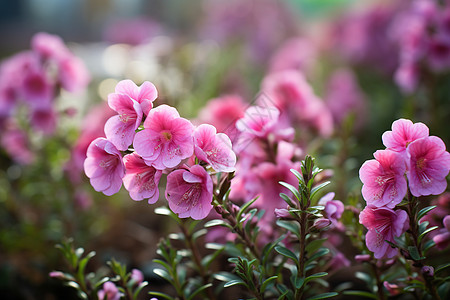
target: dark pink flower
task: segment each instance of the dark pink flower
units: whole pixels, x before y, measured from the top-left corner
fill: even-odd
[[[102,192],[106,195],[110,196],[118,192],[122,185],[122,179],[125,174],[125,167],[119,150],[108,140],[103,138],[96,138],[89,146],[87,150],[87,157],[84,163],[85,172],[95,190]]]
[[[163,171],[157,170],[153,166],[148,166],[136,152],[125,156],[123,160],[127,172],[123,178],[124,187],[129,191],[131,199],[138,201],[148,198],[148,203],[153,204],[159,199],[159,192],[158,185]]]
[[[415,140],[407,147],[408,161],[408,170],[407,175],[411,192],[415,196],[438,195],[444,192],[447,186],[446,176],[448,175],[450,168],[450,153],[447,152],[444,142],[439,137],[431,136]]]
[[[161,105],[156,108],[151,110],[144,123],[144,129],[136,134],[134,140],[133,145],[137,153],[145,160],[147,164],[151,165],[160,170],[175,167],[184,159],[192,156],[194,151],[193,138],[193,126],[190,121],[180,117],[176,109],[166,105]]]
[[[2,131],[0,142],[3,148],[9,155],[13,160],[20,164],[27,165],[32,163],[35,159],[35,154],[31,151],[30,146],[30,142],[25,132],[15,126],[12,126]]]
[[[139,103],[144,114],[147,115],[153,106],[153,101],[158,97],[158,93],[156,88],[151,82],[145,81],[142,85],[138,87],[133,81],[129,80],[122,80],[116,85],[115,92],[117,94],[121,94],[128,95],[132,99]]]
[[[216,129],[214,126],[207,124],[202,124],[195,129],[194,134],[194,153],[199,159],[209,163],[214,170],[218,172],[231,172],[235,170],[236,156],[232,149],[232,145],[229,137],[223,133],[216,133]]]
[[[34,129],[36,129],[50,136],[55,131],[57,123],[57,114],[54,109],[50,106],[46,107],[44,107],[33,109],[31,113],[31,118],[30,122]]]
[[[49,106],[54,98],[54,85],[48,77],[47,73],[42,69],[37,67],[29,70],[23,76],[22,86],[20,90],[23,96],[25,101],[26,101],[35,107]]]
[[[199,165],[193,165],[189,170],[181,169],[171,172],[167,177],[166,198],[168,201],[170,209],[181,218],[190,217],[197,220],[203,219],[208,215],[212,208],[213,184],[209,174]]]
[[[429,131],[428,127],[424,124],[419,122],[413,124],[412,121],[405,119],[400,119],[393,122],[392,127],[392,131],[388,131],[384,132],[382,136],[383,144],[389,149],[404,154],[409,144],[414,141],[420,138],[426,137],[429,135]]]
[[[406,231],[408,224],[408,217],[406,212],[402,210],[397,210],[395,211],[386,207],[377,207],[369,205],[359,214],[359,222],[367,228],[368,232],[366,235],[366,244],[369,250],[374,253],[374,257],[378,259],[386,257],[387,258],[391,258],[396,255],[397,249],[390,246],[386,241],[395,243],[394,237],[398,237]]]
[[[103,288],[102,289],[98,291],[98,295],[97,295],[100,300],[118,300],[122,297],[122,293],[119,292],[119,290],[113,282],[109,281],[108,281],[103,284]]]
[[[406,178],[404,176],[406,169],[405,159],[399,153],[389,150],[379,150],[374,153],[375,160],[369,160],[364,163],[360,169],[359,173],[360,179],[363,183],[362,194],[367,203],[376,207],[386,206],[393,209],[397,204],[401,202],[406,194],[407,188]]]
[[[108,96],[108,103],[111,108],[119,114],[112,117],[106,122],[104,129],[107,139],[111,141],[119,150],[124,151],[132,144],[135,135],[135,131],[140,125],[142,120],[143,114],[141,107],[138,102],[134,100],[127,95],[123,94],[117,94],[113,93]]]

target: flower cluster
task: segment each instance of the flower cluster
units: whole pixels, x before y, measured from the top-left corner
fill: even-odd
[[[450,169],[450,155],[446,150],[445,145],[441,139],[435,136],[429,136],[429,128],[423,123],[413,123],[409,120],[399,119],[392,124],[392,131],[385,132],[382,137],[383,143],[387,148],[383,150],[379,150],[374,153],[375,159],[367,161],[363,164],[360,170],[360,178],[363,184],[362,194],[367,203],[367,207],[360,213],[360,223],[367,227],[369,231],[366,237],[366,242],[368,249],[374,252],[376,258],[393,257],[396,253],[395,249],[390,248],[386,240],[394,244],[394,237],[400,236],[408,227],[406,212],[396,208],[409,192],[416,197],[430,195],[438,195],[444,192],[447,186],[446,178]]]
[[[62,89],[71,92],[78,92],[84,89],[89,82],[90,77],[84,63],[69,50],[61,39],[57,36],[45,33],[37,33],[31,40],[31,50],[21,52],[2,62],[0,69],[0,112],[1,144],[5,149],[17,162],[25,164],[32,162],[32,154],[28,148],[28,139],[19,119],[25,107],[25,124],[30,124],[33,131],[41,132],[48,135],[53,133],[56,127],[58,114],[54,103]]]
[[[182,218],[189,217],[196,219],[203,219],[208,215],[212,207],[213,187],[211,172],[233,172],[236,160],[229,137],[225,134],[217,132],[214,126],[205,124],[196,127],[188,120],[181,117],[176,109],[164,104],[153,108],[153,103],[158,96],[155,86],[149,82],[145,82],[139,87],[130,80],[125,80],[118,83],[114,92],[108,96],[108,104],[117,114],[108,119],[104,129],[106,138],[97,138],[89,145],[84,166],[85,172],[95,190],[110,195],[117,193],[123,184],[132,199],[138,201],[146,199],[153,205],[159,198],[158,185],[163,174],[168,174],[165,195],[171,209]],[[128,148],[132,145],[134,149]]]

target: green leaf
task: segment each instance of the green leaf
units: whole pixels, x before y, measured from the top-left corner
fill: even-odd
[[[277,220],[276,223],[279,226],[288,230],[289,231],[293,233],[298,237],[300,236],[300,230],[299,225],[297,222],[293,221]]]
[[[417,219],[418,221],[430,211],[437,207],[436,205],[432,206],[429,206],[424,208],[419,211],[417,215]]]
[[[212,227],[215,226],[222,226],[231,228],[231,227],[228,223],[221,219],[215,219],[210,221],[209,221],[203,226],[206,228]]]
[[[326,238],[322,239],[317,239],[310,242],[306,245],[305,249],[308,254],[312,254],[315,252],[322,246],[323,242],[327,240]]]
[[[264,293],[268,286],[269,285],[278,278],[278,275],[276,275],[271,277],[270,277],[265,280],[261,286],[260,291],[260,293]]]
[[[419,244],[425,235],[426,235],[432,231],[433,231],[439,228],[438,226],[433,226],[435,227],[431,227],[427,229],[420,234],[418,238],[418,239]]]
[[[275,247],[275,251],[276,251],[282,255],[286,257],[291,258],[296,264],[298,263],[298,259],[296,255],[290,250],[283,246],[279,245]]]
[[[153,296],[161,297],[168,300],[174,300],[176,299],[166,294],[160,292],[156,292],[152,291],[148,293]]]
[[[170,216],[172,214],[174,214],[166,207],[157,207],[159,208],[155,208],[154,212],[159,215],[163,215]]]
[[[378,299],[377,295],[366,291],[365,291],[347,290],[342,292],[343,295],[356,296],[367,298],[376,299]]]
[[[309,283],[308,282],[317,278],[323,277],[329,274],[326,272],[320,272],[309,276],[305,279],[305,284]]]
[[[416,246],[409,246],[408,249],[408,251],[410,255],[413,260],[418,261],[425,258],[421,257],[420,256],[418,250]]]
[[[110,280],[110,278],[108,277],[104,277],[99,280],[99,281],[95,283],[94,287],[94,291],[98,289],[102,284]]]
[[[236,214],[236,219],[239,221],[241,218],[242,214],[244,214],[250,206],[251,205],[259,198],[257,197],[255,197],[255,198],[251,200],[243,205],[242,206],[239,211],[237,215]]]
[[[191,300],[192,299],[201,292],[206,289],[212,286],[212,283],[208,283],[208,284],[202,286],[193,292],[187,299],[187,300]]]
[[[340,295],[336,292],[330,292],[326,293],[323,293],[306,299],[309,300],[314,300],[325,299],[337,296],[338,295]]]
[[[448,264],[441,265],[436,268],[435,273],[436,274],[440,272],[449,267],[450,267],[450,263],[446,263]]]
[[[239,277],[231,273],[227,272],[220,272],[213,275],[214,278],[220,281],[226,281],[239,280]]]
[[[142,281],[144,282],[140,283],[133,293],[133,300],[136,300],[138,298],[139,294],[142,290],[144,287],[148,285],[148,282],[146,281]]]
[[[153,271],[154,273],[170,282],[172,282],[172,278],[167,271],[162,269],[156,268]]]
[[[366,282],[367,285],[371,286],[372,282],[373,282],[373,278],[369,274],[362,272],[358,272],[360,271],[356,272],[355,273],[355,277],[365,282]]]
[[[306,283],[304,278],[302,277],[295,277],[294,280],[294,285],[296,289],[300,289],[304,284],[305,283]]]
[[[296,176],[299,181],[299,183],[305,185],[304,179],[301,173],[294,169],[290,169],[291,172]]]
[[[299,203],[301,202],[301,196],[298,190],[293,186],[287,183],[280,181],[279,184],[280,184],[289,190],[295,196]]]
[[[153,262],[157,263],[163,266],[166,270],[170,270],[171,268],[168,263],[165,262],[159,259],[153,259]]]
[[[232,280],[226,283],[225,283],[224,287],[226,287],[224,288],[236,285],[246,285],[244,281],[240,279],[235,279],[237,280]]]
[[[431,248],[435,246],[435,242],[433,240],[429,240],[426,242],[425,243],[423,247],[423,251],[425,252],[429,250]]]
[[[320,249],[308,259],[306,263],[308,264],[313,261],[320,257],[325,255],[329,253],[331,251],[327,248],[322,248]]]
[[[222,253],[225,248],[226,247],[222,247],[222,248],[216,251],[212,254],[208,255],[203,258],[201,262],[202,266],[206,269],[208,269],[211,263]]]
[[[95,251],[91,251],[79,262],[78,270],[79,274],[84,274],[84,271],[86,266],[90,259],[96,255]]]
[[[295,208],[296,206],[292,201],[290,197],[284,193],[280,193],[279,195],[290,207],[294,207]]]
[[[196,241],[200,236],[205,235],[208,231],[205,229],[201,229],[193,233],[192,238],[193,241]]]
[[[262,254],[262,266],[264,266],[266,265],[269,258],[270,254],[274,248],[274,247],[278,245],[278,243],[282,241],[286,236],[287,235],[283,234],[277,240],[272,243],[267,244],[263,249]]]
[[[322,189],[329,184],[330,184],[330,181],[325,181],[327,182],[324,182],[313,188],[312,187],[310,198],[313,199],[318,192]]]

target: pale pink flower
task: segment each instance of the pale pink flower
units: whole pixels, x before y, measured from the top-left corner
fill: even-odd
[[[135,284],[138,285],[144,281],[144,275],[141,270],[136,269],[132,269],[131,272],[131,280],[134,280]]]
[[[125,174],[125,169],[120,152],[109,140],[102,138],[96,138],[90,145],[87,150],[87,157],[84,163],[84,169],[86,174],[90,179],[91,184],[96,191],[102,192],[106,195],[110,196],[118,192],[122,185],[122,179]]]
[[[158,185],[163,171],[157,170],[153,166],[148,166],[142,158],[135,152],[125,156],[123,160],[127,172],[123,178],[124,187],[129,191],[131,199],[138,201],[148,198],[148,203],[153,204],[159,199],[159,192]]]
[[[138,87],[133,81],[129,80],[122,80],[116,85],[115,92],[117,94],[123,94],[127,95],[132,99],[139,103],[144,114],[147,115],[153,106],[153,101],[158,97],[158,93],[156,87],[151,82],[145,81],[142,85]]]
[[[31,41],[31,46],[32,50],[38,54],[43,60],[53,59],[54,61],[71,54],[61,38],[58,36],[43,32],[39,32],[34,35]]]
[[[100,300],[118,300],[122,297],[122,293],[120,293],[118,288],[117,287],[113,282],[109,281],[108,281],[103,284],[103,289],[99,290],[97,295]]]
[[[236,128],[241,132],[253,137],[266,138],[270,133],[274,132],[274,128],[276,127],[280,113],[280,112],[276,107],[272,106],[251,106],[246,110],[243,118],[239,119],[236,123]]]
[[[232,149],[232,145],[229,137],[223,133],[216,133],[216,129],[214,126],[207,124],[202,124],[195,129],[194,134],[194,153],[199,159],[209,163],[214,170],[218,172],[232,172],[236,169],[234,167],[236,163],[236,156]]]
[[[317,51],[316,47],[313,42],[305,38],[298,37],[289,39],[280,46],[272,57],[269,64],[269,70],[271,73],[276,72],[293,69],[293,70],[308,71],[316,61],[317,57]]]
[[[325,212],[325,216],[330,220],[336,225],[338,221],[341,217],[344,211],[344,204],[339,200],[333,200],[335,196],[335,193],[331,192],[329,193],[328,193],[319,200],[318,205],[321,205],[325,207],[324,212]]]
[[[384,132],[382,136],[383,144],[389,149],[404,154],[409,144],[414,141],[420,138],[426,137],[429,135],[429,131],[428,127],[424,124],[419,122],[413,124],[412,121],[405,119],[400,119],[393,122],[392,127],[392,131],[388,131]]]
[[[406,194],[407,188],[406,178],[404,176],[406,169],[405,159],[399,153],[389,150],[379,150],[374,153],[375,160],[369,160],[365,162],[360,169],[359,173],[360,179],[363,183],[362,194],[367,203],[376,207],[386,206],[393,209],[397,204],[401,202]]]
[[[58,79],[60,84],[62,88],[68,91],[73,93],[81,91],[90,83],[91,77],[87,68],[83,61],[79,58],[69,53],[66,57],[63,57],[57,61],[58,69]]]
[[[208,215],[212,208],[213,184],[209,174],[199,165],[193,165],[189,170],[181,169],[172,172],[167,176],[166,197],[168,201],[170,209],[181,218],[190,217],[197,220],[203,219]]]
[[[193,136],[193,126],[190,121],[180,117],[178,112],[175,108],[165,105],[161,105],[156,108],[151,110],[144,123],[144,129],[136,134],[134,140],[133,145],[137,153],[143,157],[147,164],[151,165],[160,170],[175,167],[184,159],[190,157],[194,153]]]
[[[142,120],[143,114],[141,107],[138,102],[134,100],[127,95],[123,94],[117,94],[113,93],[108,95],[108,103],[111,108],[119,114],[112,117],[106,122],[104,129],[107,139],[111,141],[119,150],[124,151],[132,144],[135,134],[136,129],[140,126]]]
[[[414,63],[406,62],[407,63],[402,63],[399,67],[395,72],[394,78],[397,85],[401,88],[403,92],[407,93],[411,93],[415,91],[419,84],[420,73],[418,64]]]
[[[443,222],[444,228],[440,229],[437,234],[433,237],[433,241],[435,242],[437,248],[441,250],[446,248],[450,243],[450,215],[448,215],[444,217]]]
[[[444,142],[439,137],[431,136],[415,140],[407,147],[408,161],[407,159],[408,169],[407,175],[411,192],[415,196],[438,195],[444,192],[447,186],[446,176],[448,175],[450,168],[450,153],[447,152]]]
[[[394,237],[398,237],[405,232],[408,227],[408,217],[406,212],[402,210],[397,210],[395,211],[386,207],[376,207],[368,204],[359,216],[359,222],[367,228],[368,232],[366,235],[366,244],[369,250],[374,253],[374,257],[378,259],[386,257],[387,258],[391,258],[396,255],[397,249],[390,246],[386,241],[395,243]]]

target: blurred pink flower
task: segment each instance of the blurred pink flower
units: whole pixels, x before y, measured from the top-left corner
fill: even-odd
[[[327,84],[327,91],[325,99],[326,100],[326,104],[330,111],[336,124],[341,124],[349,115],[353,114],[355,118],[355,126],[360,127],[366,121],[367,113],[366,109],[365,96],[359,86],[357,80],[352,72],[348,69],[340,69],[333,72]]]
[[[317,51],[316,47],[313,42],[305,38],[298,37],[292,38],[286,41],[280,46],[272,57],[269,64],[269,72],[272,73],[287,70],[294,70],[306,72],[310,69],[315,62],[317,58]]]
[[[150,41],[152,37],[159,33],[161,30],[161,26],[156,22],[152,20],[141,18],[132,18],[134,19],[116,20],[107,26],[106,30],[103,34],[103,38],[108,42],[115,43],[120,43],[132,45],[137,45],[145,43]]]
[[[399,66],[395,73],[394,78],[397,85],[406,93],[411,93],[415,91],[419,84],[420,75],[419,66],[414,63],[404,63]]]
[[[30,122],[33,128],[38,131],[41,131],[47,135],[53,134],[56,128],[57,124],[57,120],[58,116],[57,113],[52,106],[47,107],[43,106],[45,107],[36,108],[31,111],[31,118]]]
[[[141,270],[136,269],[132,269],[131,272],[131,280],[134,280],[136,286],[137,285],[138,285],[144,281],[144,275]]]
[[[90,179],[91,184],[96,191],[102,192],[106,195],[110,196],[118,192],[122,185],[122,179],[125,174],[125,168],[120,151],[109,141],[104,138],[96,138],[89,146],[87,150],[87,157],[84,163],[84,169],[86,174]]]
[[[430,38],[429,49],[429,54],[428,61],[431,69],[435,71],[441,71],[450,67],[450,38],[446,36],[440,35],[436,35]]]
[[[180,117],[179,113],[175,108],[165,105],[161,105],[151,110],[144,123],[144,129],[136,134],[134,140],[133,145],[137,153],[143,157],[147,164],[151,165],[160,170],[175,167],[184,159],[189,157],[194,153],[193,136],[193,126],[190,121]]]
[[[194,134],[194,153],[199,159],[209,163],[214,170],[218,172],[232,172],[235,170],[236,156],[232,149],[232,145],[229,137],[223,133],[216,133],[216,129],[214,126],[207,124],[202,124],[195,129]]]
[[[54,60],[58,60],[62,57],[66,57],[66,56],[71,54],[61,38],[59,36],[51,34],[44,32],[40,32],[35,34],[32,38],[31,43],[31,47],[34,52],[38,54],[41,59],[45,61],[50,59]]]
[[[20,90],[22,95],[27,102],[33,107],[39,107],[46,106],[48,107],[54,98],[54,85],[48,77],[47,73],[42,69],[37,66],[27,71],[29,72],[24,73],[23,76],[22,86]]]
[[[119,290],[113,282],[108,281],[103,284],[103,289],[99,290],[97,295],[99,299],[100,300],[119,300],[122,296],[122,295],[119,291]]]
[[[147,81],[143,82],[141,86],[138,87],[133,81],[129,80],[122,80],[116,85],[115,90],[115,94],[121,94],[128,95],[132,99],[136,101],[140,104],[142,110],[145,115],[148,115],[153,106],[153,101],[155,101],[158,96],[157,88],[151,82]]]
[[[130,197],[134,200],[139,201],[148,198],[148,203],[153,204],[159,199],[159,192],[158,185],[163,171],[157,170],[153,166],[148,166],[140,156],[135,152],[125,156],[123,159],[126,171],[126,173],[123,179],[124,187],[129,191]]]
[[[3,130],[0,136],[1,140],[0,139],[1,145],[4,149],[14,161],[20,164],[25,165],[31,164],[35,159],[35,154],[31,151],[28,137],[25,132],[15,126],[8,126],[7,124],[7,128]]]
[[[394,237],[398,237],[405,232],[408,226],[408,217],[406,212],[402,210],[397,210],[395,211],[386,207],[377,207],[369,205],[360,213],[359,222],[369,230],[366,236],[366,244],[369,250],[374,253],[374,257],[378,259],[383,258],[391,258],[395,256],[397,252],[397,249],[390,246],[386,241],[386,240],[390,242],[395,243]]]
[[[397,204],[401,202],[407,191],[407,183],[404,176],[406,169],[405,159],[398,153],[390,150],[379,150],[374,153],[375,160],[369,160],[365,162],[360,169],[359,173],[360,179],[363,183],[362,194],[368,205],[372,205],[375,207],[379,207],[386,206],[393,209]]]
[[[236,123],[236,127],[241,133],[245,133],[247,135],[255,137],[266,138],[269,134],[273,132],[278,120],[280,112],[276,107],[272,106],[268,106],[264,107],[260,106],[251,106],[246,110],[243,118],[239,119]]]
[[[90,194],[83,190],[79,189],[78,188],[75,192],[74,198],[75,206],[81,210],[85,211],[89,209],[92,205],[93,204],[93,200]]]
[[[429,131],[428,127],[424,124],[419,122],[413,124],[411,120],[404,119],[400,119],[393,122],[392,127],[392,131],[387,131],[383,133],[382,138],[383,144],[389,149],[400,153],[405,156],[406,150],[409,144],[416,140],[420,138],[426,137],[429,135]]]
[[[244,113],[246,106],[241,96],[237,95],[225,95],[218,98],[209,100],[207,104],[199,113],[199,122],[210,124],[216,127],[218,132],[227,134],[233,143],[235,141],[239,132],[235,126],[236,121],[244,116]]]
[[[62,58],[57,62],[58,66],[58,79],[60,84],[62,88],[70,92],[75,93],[81,91],[86,88],[89,83],[91,79],[90,74],[83,61],[79,58],[71,54]]]
[[[390,296],[394,296],[400,294],[402,292],[402,288],[400,287],[396,284],[392,284],[387,281],[385,281],[384,280],[383,285],[387,290]]]
[[[119,114],[112,117],[106,122],[104,129],[107,139],[116,146],[116,148],[122,151],[127,150],[132,143],[135,135],[135,131],[140,125],[142,120],[143,114],[141,107],[138,102],[134,100],[127,95],[123,94],[117,94],[113,93],[108,95],[108,103],[111,108]]]
[[[447,186],[446,176],[448,175],[450,168],[450,153],[447,152],[444,142],[440,138],[433,136],[418,139],[409,144],[407,149],[408,159],[408,170],[407,175],[411,192],[416,197],[428,195],[438,195],[444,192]]]
[[[198,220],[206,218],[212,208],[213,184],[209,174],[199,165],[194,165],[187,170],[183,169],[179,169],[172,172],[167,176],[166,197],[168,201],[170,209],[181,218],[191,217],[196,220]]]
[[[444,217],[443,222],[444,228],[440,229],[437,234],[433,237],[433,241],[435,242],[437,248],[443,250],[441,249],[445,249],[449,244],[450,246],[450,215],[448,215]]]

